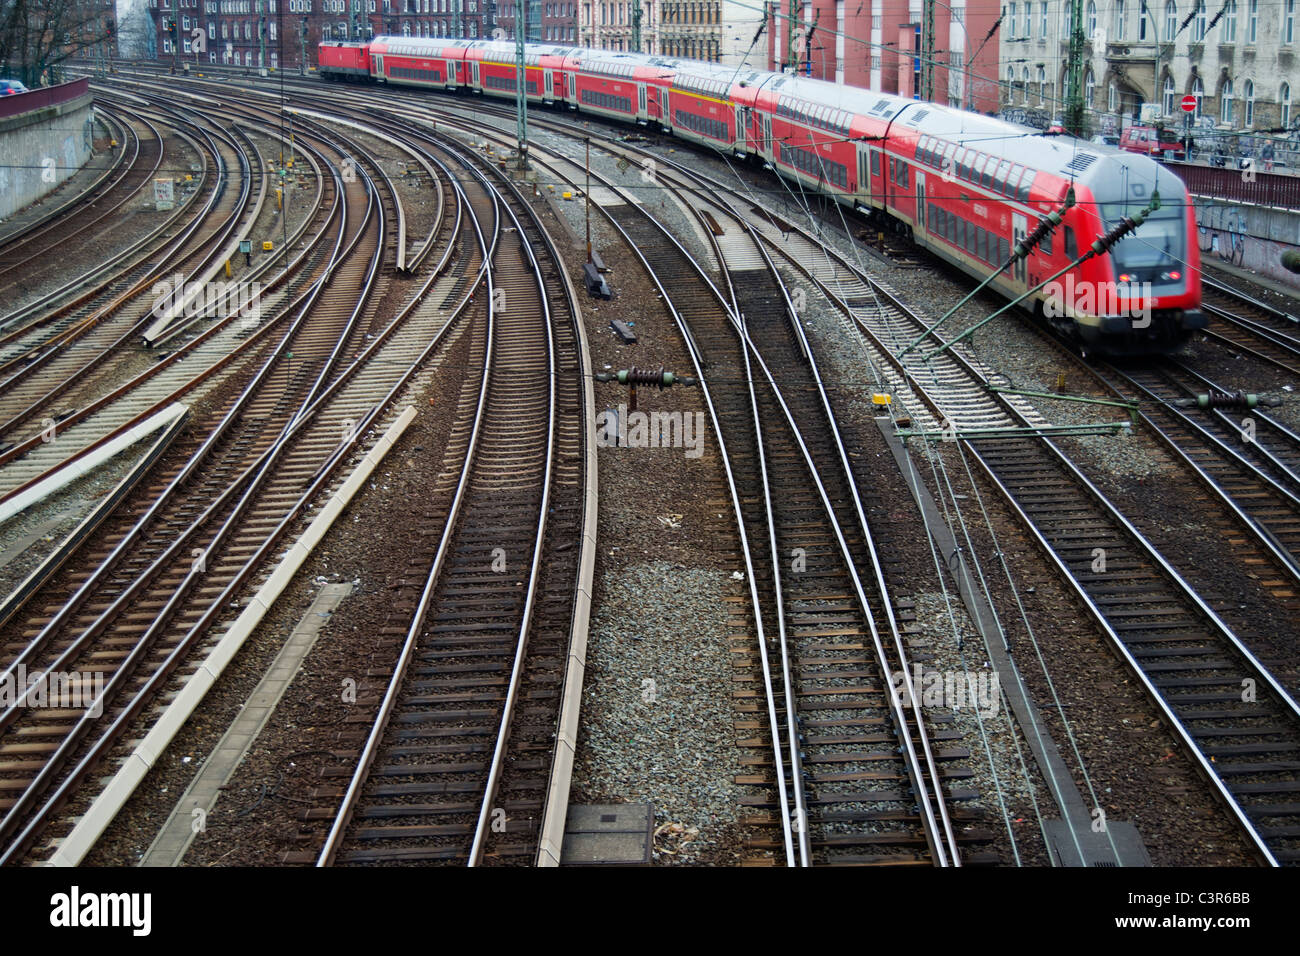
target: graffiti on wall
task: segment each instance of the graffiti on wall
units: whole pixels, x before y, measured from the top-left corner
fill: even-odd
[[[1235,207],[1216,205],[1208,201],[1197,199],[1196,204],[1196,217],[1198,228],[1198,244],[1202,254],[1212,254],[1220,260],[1239,265],[1243,263],[1247,227],[1246,212]]]

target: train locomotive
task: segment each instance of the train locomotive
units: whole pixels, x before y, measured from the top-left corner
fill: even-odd
[[[1006,298],[1018,298],[1068,266],[1096,241],[1143,208],[1152,209],[1146,221],[1104,253],[1071,268],[1024,300],[1040,318],[1090,350],[1112,354],[1157,354],[1178,348],[1194,330],[1205,327],[1194,210],[1182,179],[1150,158],[1062,135],[1054,136],[947,106],[796,76],[667,57],[530,43],[525,48],[525,91],[530,104],[549,105],[634,124],[656,126],[688,141],[743,158],[754,157],[806,192],[820,193],[861,212],[886,218],[927,250],[979,279],[1005,264],[1015,244],[1034,232],[1043,216],[1064,209],[1062,223],[990,284]],[[517,94],[514,42],[385,36],[363,43],[324,42],[318,47],[318,71],[323,79],[374,82],[514,99]]]

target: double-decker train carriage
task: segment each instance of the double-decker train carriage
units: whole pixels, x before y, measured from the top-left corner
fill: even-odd
[[[623,122],[654,125],[692,142],[742,157],[756,157],[804,190],[827,195],[846,206],[887,218],[954,267],[982,278],[1006,262],[1016,243],[1032,232],[1043,216],[1062,207],[1072,187],[1075,200],[1058,229],[993,281],[992,288],[1008,298],[1018,298],[1077,259],[1094,241],[1159,196],[1161,203],[1136,230],[1108,251],[1070,270],[1025,300],[1045,321],[1096,350],[1117,353],[1165,352],[1207,323],[1200,306],[1200,270],[1193,209],[1181,180],[1149,158],[1063,136],[1052,137],[1006,122],[947,107],[801,77],[674,58],[530,43],[525,50],[525,88],[529,102],[559,106]],[[507,41],[378,36],[369,43],[321,43],[318,70],[327,79],[357,79],[510,98],[516,97],[515,44]]]

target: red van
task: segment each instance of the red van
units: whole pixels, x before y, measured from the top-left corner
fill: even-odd
[[[1120,149],[1167,160],[1183,161],[1186,157],[1184,146],[1173,129],[1162,129],[1158,131],[1155,127],[1143,126],[1131,126],[1122,132],[1118,146]]]

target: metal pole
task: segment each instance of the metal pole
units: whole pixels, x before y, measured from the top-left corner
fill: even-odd
[[[632,52],[641,53],[641,30],[642,10],[640,0],[633,0],[632,7]]]
[[[516,9],[516,68],[517,142],[518,168],[522,170],[527,168],[527,106],[525,51],[525,41],[528,11],[528,0],[517,0]]]
[[[588,137],[585,141],[586,145],[586,188],[584,193],[586,218],[586,250],[588,263],[593,263],[590,223],[590,141]]]
[[[260,76],[266,76],[266,60],[265,41],[266,23],[264,13],[264,0],[258,0],[257,4],[258,22],[258,33],[259,47],[258,68]]]
[[[1084,65],[1083,61],[1085,38],[1083,19],[1083,0],[1070,0],[1071,20],[1071,31],[1069,41],[1065,98],[1064,127],[1068,133],[1082,138],[1085,134],[1085,108],[1083,88]]]
[[[921,100],[934,101],[934,69],[933,64],[935,45],[935,0],[922,0],[922,40],[920,72],[921,89],[919,91]]]
[[[460,38],[463,36],[461,20],[461,0],[452,0],[453,24],[453,38]]]
[[[787,30],[787,56],[786,63],[791,73],[797,73],[797,62],[795,50],[795,25],[797,21],[797,0],[790,0]]]

